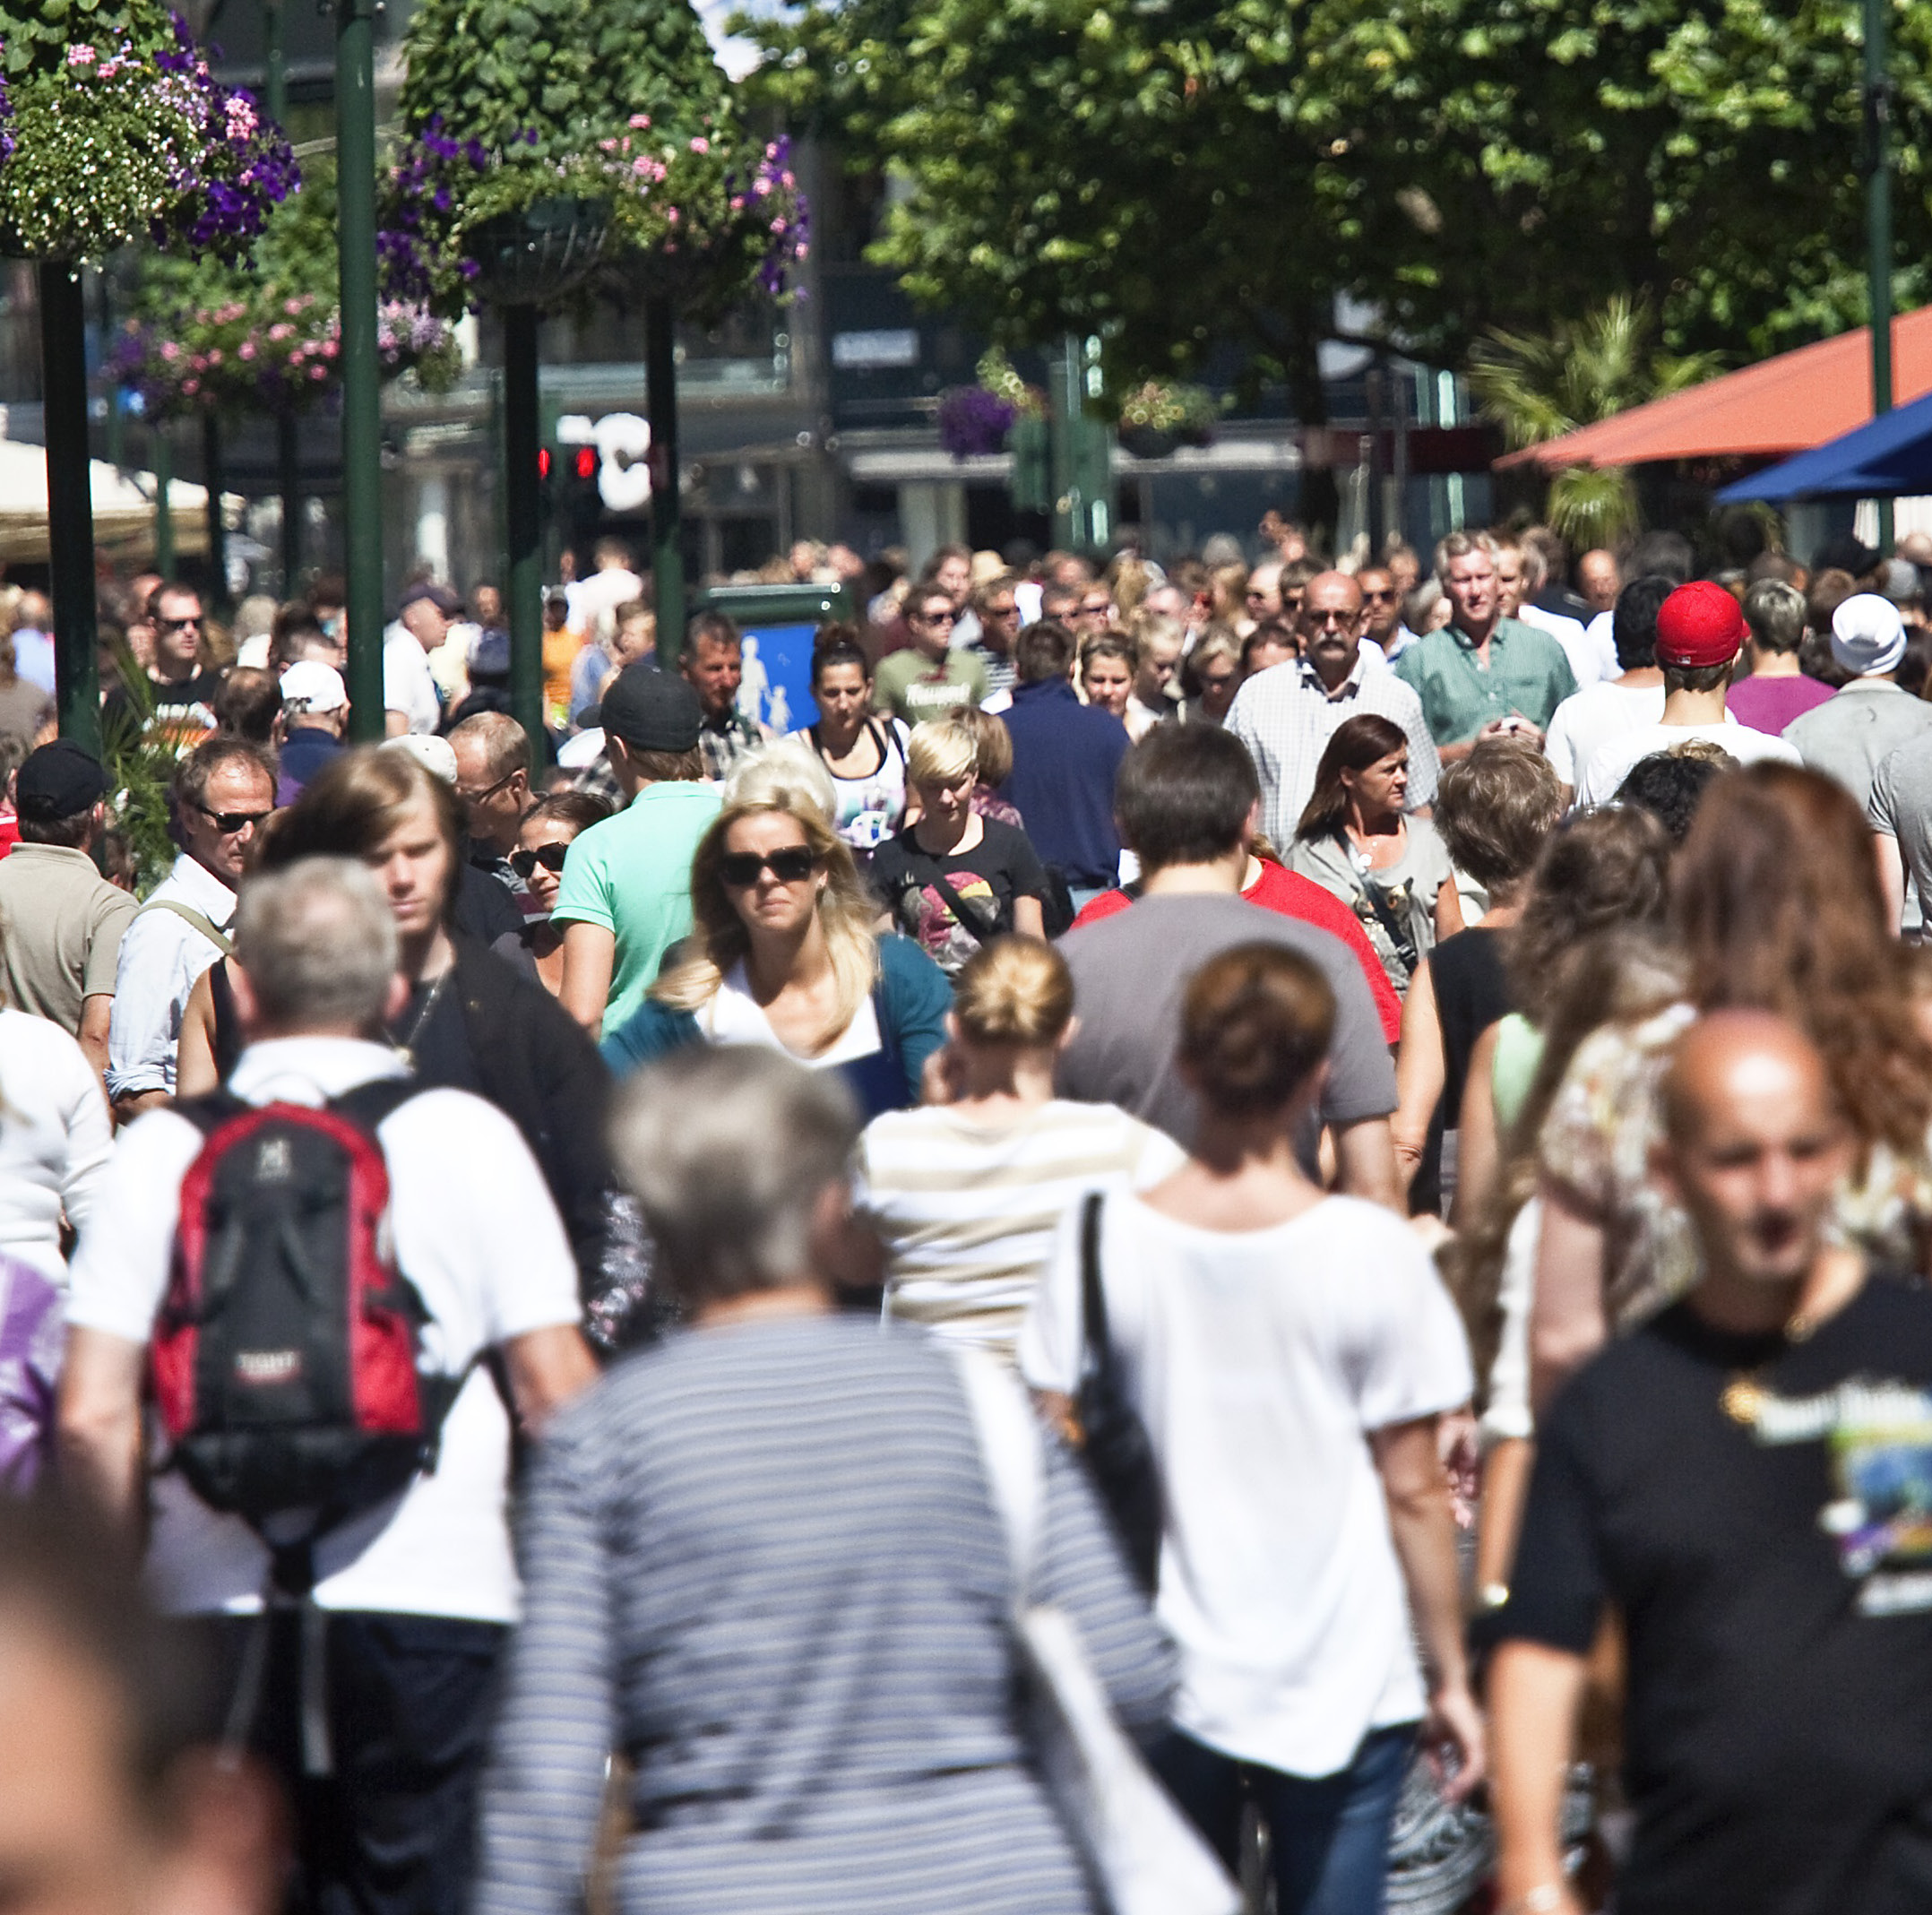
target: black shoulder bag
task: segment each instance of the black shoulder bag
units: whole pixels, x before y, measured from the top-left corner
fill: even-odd
[[[908,892],[929,883],[961,926],[982,946],[998,934],[996,918],[990,925],[959,896],[934,858],[912,842],[908,833]]]
[[[1096,1190],[1084,1198],[1082,1223],[1082,1352],[1074,1406],[1082,1432],[1082,1449],[1091,1479],[1109,1515],[1127,1564],[1143,1589],[1151,1594],[1156,1586],[1162,1526],[1161,1490],[1156,1458],[1145,1428],[1126,1395],[1110,1340],[1098,1253],[1103,1195]]]

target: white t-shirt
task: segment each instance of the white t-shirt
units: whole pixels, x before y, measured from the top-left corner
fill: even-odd
[[[945,1340],[988,1349],[1009,1359],[1065,1212],[1091,1189],[1146,1189],[1172,1173],[1185,1155],[1169,1136],[1113,1106],[1053,1100],[996,1126],[976,1121],[948,1106],[882,1114],[867,1126],[857,1156],[855,1200],[877,1228],[889,1256],[884,1314],[890,1319],[921,1325]]]
[[[1617,656],[1614,634],[1614,611],[1608,610],[1596,614],[1584,628],[1585,639],[1598,660],[1597,675],[1600,679],[1609,680],[1620,675],[1625,669]]]
[[[66,1266],[59,1240],[63,1209],[77,1230],[84,1229],[105,1189],[112,1143],[111,1122],[99,1080],[74,1038],[47,1020],[10,1007],[0,1011],[0,1253],[28,1264],[56,1286],[65,1286]]]
[[[1545,735],[1545,753],[1560,781],[1574,788],[1579,769],[1611,740],[1660,720],[1666,694],[1661,682],[1651,686],[1626,687],[1611,681],[1591,684],[1558,704]]]
[[[417,638],[401,625],[391,627],[383,649],[384,710],[405,714],[410,734],[434,734],[443,715],[436,682],[427,653]]]
[[[1420,1243],[1399,1218],[1363,1201],[1333,1196],[1272,1229],[1229,1234],[1178,1223],[1130,1195],[1108,1197],[1101,1230],[1100,1264],[1113,1338],[1127,1393],[1143,1419],[1160,1462],[1166,1510],[1156,1609],[1182,1655],[1176,1724],[1211,1748],[1300,1777],[1331,1776],[1347,1766],[1365,1732],[1419,1719],[1426,1705],[1383,1488],[1367,1438],[1371,1431],[1453,1409],[1471,1394],[1471,1367],[1461,1322]],[[1079,1372],[1082,1320],[1078,1221],[1068,1218],[1021,1337],[1021,1372],[1034,1387],[1070,1393]]]
[[[423,1091],[378,1126],[392,1187],[391,1215],[397,1260],[430,1314],[423,1336],[424,1358],[443,1376],[470,1375],[444,1426],[436,1471],[320,1540],[315,1601],[323,1608],[514,1623],[521,1596],[505,1513],[511,1425],[492,1376],[471,1364],[482,1350],[537,1330],[579,1322],[578,1279],[570,1247],[539,1168],[512,1121],[484,1100],[453,1089]],[[146,1345],[167,1288],[177,1221],[179,1185],[205,1140],[186,1119],[165,1108],[143,1115],[120,1135],[106,1191],[82,1234],[73,1265],[67,1322]],[[269,1567],[266,1550],[241,1520],[211,1511],[174,1471],[151,1479],[148,1577],[157,1606],[170,1615],[256,1612]],[[404,1074],[401,1059],[385,1046],[344,1039],[296,1037],[253,1045],[238,1060],[229,1088],[249,1103],[318,1104],[365,1083]]]
[[[787,1048],[749,988],[745,964],[742,959],[726,973],[712,1000],[697,1014],[697,1022],[705,1037],[714,1044],[752,1045],[779,1051],[810,1068],[826,1068],[876,1055],[883,1046],[873,996],[867,994],[842,1035],[824,1052],[811,1058],[799,1057]]]
[[[1565,615],[1549,613],[1532,604],[1525,602],[1514,615],[1519,620],[1554,637],[1561,647],[1579,688],[1588,688],[1606,676],[1617,676],[1616,670],[1606,675],[1598,648],[1590,641],[1583,624]]]
[[[1722,723],[1673,727],[1660,722],[1643,726],[1609,741],[1581,765],[1574,796],[1579,808],[1605,804],[1613,798],[1630,770],[1644,757],[1677,748],[1696,738],[1715,744],[1743,764],[1767,759],[1794,764],[1802,763],[1799,753],[1787,742],[1739,723],[1727,713]]]

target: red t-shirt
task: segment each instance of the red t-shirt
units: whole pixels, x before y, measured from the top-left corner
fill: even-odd
[[[1382,965],[1354,913],[1324,888],[1279,864],[1261,859],[1259,879],[1241,893],[1248,901],[1277,913],[1303,920],[1340,938],[1356,953],[1374,998],[1387,1043],[1395,1044],[1401,1033],[1402,1006]],[[1073,929],[1094,923],[1128,909],[1133,900],[1117,888],[1097,895],[1077,914]]]

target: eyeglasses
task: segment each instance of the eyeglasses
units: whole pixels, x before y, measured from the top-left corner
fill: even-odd
[[[1264,590],[1249,589],[1245,594],[1246,601],[1250,603],[1267,603],[1273,594]]]
[[[481,803],[501,789],[518,775],[517,771],[513,770],[483,789],[477,791],[468,791],[457,787],[455,795],[465,804],[471,805]]]
[[[552,842],[532,849],[521,848],[510,854],[509,862],[518,876],[527,881],[539,866],[550,873],[560,874],[564,869],[569,848],[568,842]]]
[[[177,630],[200,627],[203,622],[200,614],[180,618],[162,618],[156,620],[160,630]]]
[[[767,869],[777,882],[788,884],[798,884],[810,876],[818,865],[817,855],[807,846],[782,847],[768,854],[747,852],[726,854],[720,858],[718,868],[722,884],[732,889],[747,889],[755,886]]]
[[[930,625],[945,624],[949,625],[956,622],[957,615],[953,610],[947,608],[935,612],[931,611],[915,612],[910,615],[911,622]]]
[[[272,810],[254,812],[218,812],[198,802],[195,808],[214,824],[219,833],[224,836],[233,835],[262,824],[272,815]]]
[[[1397,594],[1392,590],[1368,590],[1364,591],[1362,595],[1367,602],[1393,601]]]

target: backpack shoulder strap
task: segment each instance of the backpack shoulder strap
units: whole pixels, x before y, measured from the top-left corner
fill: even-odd
[[[135,915],[140,916],[154,911],[168,912],[187,923],[215,946],[222,957],[233,955],[234,947],[231,941],[205,914],[177,900],[153,899],[145,903]]]
[[[330,1100],[328,1108],[346,1117],[373,1134],[379,1126],[424,1088],[413,1074],[399,1077],[383,1077],[365,1083]]]
[[[246,1114],[254,1108],[224,1087],[198,1097],[177,1100],[168,1107],[172,1112],[194,1125],[206,1139],[229,1120]]]

